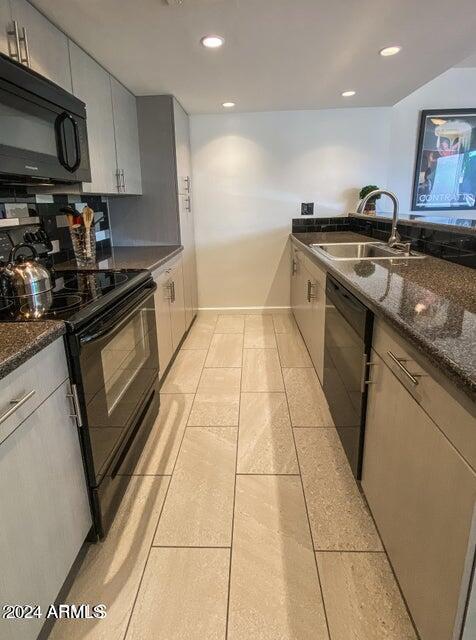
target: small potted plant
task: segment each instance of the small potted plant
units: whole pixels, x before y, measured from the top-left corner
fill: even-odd
[[[362,213],[369,215],[376,215],[376,200],[382,197],[379,195],[373,198],[372,198],[366,203],[364,212]],[[362,201],[367,195],[373,191],[377,190],[379,187],[375,185],[368,185],[363,187],[360,191],[359,196]]]

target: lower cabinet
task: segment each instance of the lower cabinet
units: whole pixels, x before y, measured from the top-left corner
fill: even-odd
[[[302,333],[304,332],[306,309],[307,304],[305,280],[304,257],[302,252],[293,245],[291,247],[291,305],[295,319]]]
[[[76,422],[70,415],[72,411],[69,380],[65,380],[53,393],[0,444],[0,512],[1,516],[0,537],[0,603],[5,604],[27,604],[40,605],[43,617],[49,604],[54,602],[74,562],[91,526],[91,515]],[[32,640],[36,638],[44,622],[44,617],[25,620],[12,620],[0,619],[0,637],[4,640]],[[43,375],[48,378],[48,369]],[[41,352],[34,358],[41,358]]]
[[[169,363],[173,355],[172,333],[170,307],[171,293],[170,268],[154,273],[153,276],[157,286],[154,296],[159,356],[159,379],[161,378]]]
[[[296,320],[314,365],[317,374],[322,384],[323,381],[324,353],[325,315],[325,304],[326,272],[312,262],[300,251],[293,245],[291,251],[291,306]]]
[[[183,264],[185,314],[186,327],[188,328],[192,322],[196,314],[198,302],[197,299],[197,270],[196,263],[194,221],[192,209],[191,193],[187,195],[183,194],[178,194],[180,224],[181,242],[184,247],[182,256]]]
[[[160,371],[159,376],[161,378],[180,343],[186,331],[185,310],[182,259],[180,255],[162,268],[154,272],[153,276],[157,286],[155,297],[156,318],[158,342]]]
[[[326,307],[326,272],[310,261],[305,257],[305,268],[307,280],[306,285],[306,291],[309,310],[308,310],[305,328],[306,333],[305,340],[313,363],[317,374],[323,384],[324,366],[325,313]]]
[[[459,616],[460,599],[468,587],[463,584],[467,569],[467,557],[471,556],[469,536],[476,498],[476,474],[436,424],[428,415],[378,353],[373,349],[368,402],[362,482],[362,486],[409,608],[422,640],[449,640],[460,623]]]

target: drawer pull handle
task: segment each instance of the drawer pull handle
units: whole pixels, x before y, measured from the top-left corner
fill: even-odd
[[[24,395],[24,396],[18,399],[12,400],[10,402],[11,407],[3,413],[0,417],[0,425],[6,420],[12,415],[13,415],[15,411],[25,403],[35,394],[35,390],[32,390]]]
[[[407,361],[404,359],[400,359],[395,356],[391,351],[387,351],[387,354],[397,366],[400,370],[411,382],[415,386],[419,384],[416,376],[410,373],[402,363],[402,360]]]

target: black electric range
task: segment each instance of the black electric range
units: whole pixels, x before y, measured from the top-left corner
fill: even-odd
[[[64,321],[67,330],[64,338],[71,384],[71,401],[81,443],[93,518],[93,528],[88,539],[92,541],[104,537],[113,519],[130,478],[131,472],[140,455],[156,417],[159,405],[157,389],[159,362],[154,300],[156,286],[148,270],[137,271],[52,271],[53,289],[45,293],[19,298],[0,297],[0,322],[33,322],[39,320],[52,319]]]
[[[52,271],[53,290],[34,296],[26,296],[21,298],[5,297],[0,297],[0,321],[4,322],[55,319],[64,321],[68,331],[74,331],[104,312],[150,281],[150,273],[144,270],[140,271],[72,271]]]

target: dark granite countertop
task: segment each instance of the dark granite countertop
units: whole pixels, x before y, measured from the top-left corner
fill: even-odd
[[[60,321],[51,320],[51,321],[0,323],[0,379],[2,379],[34,355],[65,333],[65,324]]]
[[[421,260],[335,261],[318,256],[306,245],[323,242],[351,242],[374,239],[351,232],[292,233],[292,239],[305,248],[306,254],[317,263],[322,265],[346,286],[373,311],[384,319],[407,340],[474,402],[476,398],[476,275],[474,270],[429,256]]]
[[[155,245],[151,246],[123,246],[113,247],[109,250],[96,256],[96,265],[90,268],[91,270],[106,269],[118,270],[123,269],[148,269],[152,271],[156,269],[176,255],[180,253],[184,248],[180,245]],[[57,270],[74,270],[79,269],[75,260],[69,261],[55,265]]]

